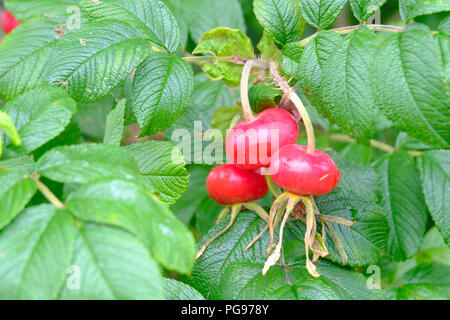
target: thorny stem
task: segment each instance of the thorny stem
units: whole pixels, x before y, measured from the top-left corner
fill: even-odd
[[[263,69],[267,69],[267,64],[261,60],[252,59],[247,61],[244,65],[240,81],[240,89],[241,101],[242,107],[246,121],[250,122],[254,120],[254,117],[250,106],[248,94],[248,84],[252,69],[256,67]]]
[[[204,252],[209,245],[210,244],[215,240],[226,232],[233,224],[237,216],[241,209],[242,205],[238,204],[239,205],[233,205],[231,211],[231,216],[230,221],[226,227],[221,231],[208,240],[201,248],[197,253],[195,259],[198,259]]]
[[[393,153],[398,149],[391,146],[390,145],[380,141],[374,140],[370,140],[371,147],[381,150],[388,153]],[[329,139],[334,141],[341,142],[355,143],[355,140],[344,134],[331,134],[327,136]],[[408,154],[414,157],[418,157],[424,153],[421,151],[409,150]]]
[[[279,73],[277,64],[271,61],[270,66],[270,71],[273,78],[276,84],[292,102],[293,102],[301,116],[306,130],[308,142],[307,153],[313,154],[315,150],[315,142],[314,129],[311,120],[305,107],[293,88],[290,87],[288,83]]]
[[[61,209],[66,209],[66,205],[58,199],[48,187],[39,180],[41,175],[34,173],[30,176],[36,183],[38,189],[50,203],[54,205],[56,208]]]
[[[372,30],[377,31],[398,32],[402,32],[405,28],[390,25],[386,25],[370,24],[371,25],[366,25],[366,27]],[[353,26],[348,26],[339,28],[331,29],[330,31],[340,34],[347,34],[354,30],[355,30],[361,27],[361,25],[355,25]],[[316,37],[318,33],[316,33],[302,40],[297,43],[301,46],[304,46],[311,40]]]

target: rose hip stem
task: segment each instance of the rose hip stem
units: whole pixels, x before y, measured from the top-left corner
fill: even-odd
[[[240,86],[240,91],[242,107],[246,121],[250,122],[253,121],[254,117],[250,106],[248,94],[248,84],[252,69],[255,67],[257,67],[264,70],[269,68],[268,67],[267,63],[261,60],[253,59],[247,61],[244,65],[243,70],[241,75]]]

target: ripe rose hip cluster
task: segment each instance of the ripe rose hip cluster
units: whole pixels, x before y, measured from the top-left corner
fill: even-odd
[[[271,167],[270,172],[275,172],[271,176],[274,182],[287,191],[302,196],[317,196],[326,194],[332,191],[340,181],[340,173],[333,160],[326,154],[318,150],[308,154],[307,147],[295,144],[298,137],[298,127],[296,121],[290,113],[280,108],[272,108],[259,113],[252,122],[242,121],[231,129],[226,138],[226,151],[231,164],[222,164],[211,171],[207,179],[207,189],[211,198],[221,205],[232,205],[256,200],[265,196],[268,192],[267,179],[256,170],[265,167]],[[279,148],[273,155],[271,136],[266,133],[277,129],[279,140],[277,144]],[[259,150],[267,150],[267,154],[271,159],[270,163],[266,164],[260,159],[261,155]],[[253,129],[257,135],[253,142],[245,133]],[[251,149],[259,151],[254,153],[257,157],[256,161],[250,161]],[[245,159],[237,159],[238,153],[245,154]]]
[[[230,228],[242,208],[250,209],[259,215],[266,223],[265,228],[249,243],[246,250],[256,242],[268,228],[270,235],[270,243],[267,250],[268,258],[262,272],[264,276],[270,267],[280,259],[282,247],[283,233],[288,217],[301,200],[305,206],[305,214],[302,220],[306,223],[305,246],[307,260],[306,265],[309,272],[315,277],[319,276],[313,263],[320,257],[326,257],[328,252],[325,246],[325,229],[321,238],[316,232],[316,216],[326,220],[328,217],[319,213],[313,197],[327,194],[333,190],[340,181],[340,173],[335,163],[327,154],[315,149],[313,130],[307,113],[303,113],[307,118],[308,147],[296,144],[299,132],[297,122],[289,112],[277,107],[265,110],[254,117],[248,107],[243,107],[246,119],[233,127],[226,136],[225,148],[230,163],[218,166],[211,171],[207,179],[207,190],[210,197],[225,208],[219,215],[217,223],[231,212],[231,219],[227,226],[204,244],[197,254],[197,258],[203,254],[207,246]],[[252,201],[262,198],[269,192],[269,184],[274,182],[286,191],[272,192],[276,198],[270,210],[270,215],[260,206]],[[274,241],[274,228],[281,222],[278,245]],[[350,226],[355,222],[342,219],[339,223]],[[311,263],[308,254],[310,249],[314,255]],[[289,90],[285,95],[295,95]],[[296,103],[302,103],[295,96]]]
[[[10,33],[11,31],[17,27],[20,23],[21,22],[17,21],[15,17],[5,9],[3,9],[0,19],[1,23],[2,31],[6,34]],[[0,42],[1,44],[2,40],[0,37]]]

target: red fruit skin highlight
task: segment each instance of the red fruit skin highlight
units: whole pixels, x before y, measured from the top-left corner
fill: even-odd
[[[20,22],[16,20],[14,16],[5,9],[4,8],[1,17],[1,23],[3,31],[6,34],[10,33],[11,31],[17,27],[20,23]]]
[[[230,130],[226,138],[226,150],[227,156],[230,162],[241,168],[251,170],[263,167],[268,167],[270,164],[270,156],[274,153],[282,146],[295,143],[298,137],[298,126],[295,120],[291,114],[285,110],[278,108],[270,108],[256,115],[254,120],[250,122],[246,121],[240,122]],[[272,133],[275,134],[278,129],[278,146],[276,141],[272,141]],[[255,139],[251,138],[253,133]]]
[[[220,205],[229,205],[253,201],[264,197],[268,191],[268,186],[265,177],[253,171],[245,170],[231,164],[223,164],[213,169],[208,175],[206,185],[209,196]]]
[[[300,195],[311,195],[316,196],[328,194],[335,188],[340,181],[340,173],[334,161],[327,154],[315,149],[314,154],[308,154],[306,146],[291,144],[280,148],[279,152],[272,157],[271,170],[276,173],[271,176],[274,182],[288,191]]]

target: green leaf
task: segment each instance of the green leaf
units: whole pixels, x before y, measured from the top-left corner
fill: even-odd
[[[133,155],[141,173],[145,176],[149,183],[159,195],[162,201],[171,204],[176,202],[186,190],[189,182],[189,174],[185,167],[185,163],[184,158],[180,151],[169,142],[161,141],[146,141],[148,142],[137,143],[127,146],[127,150]]]
[[[237,107],[233,106],[231,107],[223,107],[217,110],[216,111],[212,117],[211,122],[211,128],[220,130],[222,134],[223,137],[226,137],[227,130],[230,129],[230,125],[231,125],[236,116],[241,115],[241,109]]]
[[[405,152],[397,152],[386,157],[377,163],[376,168],[379,175],[380,183],[383,189],[381,202],[383,209],[387,216],[390,228],[390,232],[386,250],[388,255],[397,261],[405,260],[415,254],[419,249],[422,243],[426,229],[427,219],[427,210],[424,197],[422,192],[420,179],[414,159]]]
[[[450,11],[450,5],[447,1],[437,0],[399,0],[399,4],[400,14],[404,22],[406,22],[416,17],[417,16],[430,14],[440,12]]]
[[[144,189],[131,181],[111,178],[98,180],[89,184],[84,185],[70,195],[67,201],[68,208],[81,220],[102,223],[120,227],[136,235],[150,250],[154,258],[166,268],[185,274],[190,274],[194,262],[195,248],[193,236],[181,221],[177,220],[165,204],[156,199]]]
[[[416,28],[412,25],[403,32],[392,36],[385,41],[377,53],[373,68],[374,82],[374,91],[377,105],[384,111],[386,115],[400,130],[405,131],[412,137],[416,138],[434,147],[449,147],[450,135],[447,124],[450,120],[450,111],[448,107],[450,100],[450,92],[448,88],[448,76],[443,64],[445,60],[441,55],[438,42],[432,36],[431,32]]]
[[[450,299],[450,267],[436,263],[431,264],[425,264],[416,267],[405,274],[402,280],[402,286],[398,289],[397,298],[403,300],[407,299],[410,300],[439,299],[447,300]]]
[[[34,195],[36,191],[36,185],[33,179],[24,177],[31,174],[34,168],[34,162],[28,157],[24,156],[1,161],[0,162],[0,230],[4,227],[21,211]]]
[[[197,290],[207,299],[222,299],[220,287],[225,278],[224,278],[227,267],[234,262],[239,261],[254,263],[264,264],[267,257],[266,250],[269,243],[269,237],[267,232],[247,251],[244,250],[253,238],[264,228],[265,224],[261,218],[252,212],[246,211],[242,211],[238,216],[233,226],[226,233],[210,244],[203,255],[197,260],[189,282]],[[227,225],[229,219],[224,219],[219,225],[212,228],[199,244],[199,246]]]
[[[184,5],[185,0],[163,0],[163,1],[170,10],[176,19],[179,30],[180,36],[180,40],[182,48],[186,47],[187,42],[188,38],[188,26],[187,19],[186,15],[185,4]]]
[[[238,0],[183,0],[183,9],[185,10],[186,18],[188,23],[189,31],[194,41],[198,42],[202,35],[207,31],[217,27],[227,27],[236,29],[240,29],[245,32],[246,28],[241,6]]]
[[[226,268],[218,290],[221,293],[218,299],[225,300],[296,300],[297,298],[293,288],[286,283],[284,272],[278,265],[271,268],[266,276],[262,275],[261,271],[264,265],[263,263],[258,263],[248,262],[244,261],[236,261],[228,265]]]
[[[114,98],[111,96],[107,96],[93,103],[87,104],[78,103],[78,110],[74,118],[74,120],[80,129],[83,135],[94,141],[99,142],[103,141],[104,135],[105,134],[106,120],[107,116],[116,104]]]
[[[212,221],[213,224],[221,208],[221,207],[209,197],[206,188],[206,179],[211,169],[208,166],[196,165],[189,166],[190,181],[187,190],[177,202],[172,207],[173,212],[188,226],[190,221],[195,215],[200,234],[203,234],[208,231],[211,226],[208,222]],[[202,226],[206,225],[206,228]],[[207,221],[206,223],[202,222]]]
[[[70,122],[72,117],[76,111],[76,102],[62,89],[51,87],[41,87],[27,92],[6,103],[3,110],[10,116],[17,129],[22,141],[20,148],[13,149],[19,151],[31,152],[57,136],[61,133]]]
[[[103,143],[107,144],[116,145],[120,145],[123,136],[124,126],[124,119],[125,113],[126,99],[122,99],[124,100],[119,101],[115,108],[109,113],[106,119],[105,130],[104,138]]]
[[[396,148],[401,148],[407,150],[426,150],[433,149],[433,148],[414,138],[410,137],[407,133],[401,131],[397,137],[395,145]]]
[[[387,0],[350,0],[350,5],[355,17],[359,20],[361,21],[365,21],[379,9]]]
[[[415,258],[418,264],[436,262],[450,266],[450,246],[446,245],[442,236],[437,227],[434,227],[429,230],[425,236],[422,246],[419,252]]]
[[[370,147],[366,147],[355,143],[350,143],[342,149],[339,152],[340,155],[349,160],[359,164],[368,165],[370,162],[371,157],[372,153],[372,149]]]
[[[164,295],[165,299],[170,300],[205,300],[203,296],[197,291],[195,289],[184,283],[173,279],[167,278],[163,278],[164,288]]]
[[[8,135],[12,142],[15,146],[20,146],[21,142],[19,135],[15,126],[8,114],[2,111],[0,111],[0,130],[3,130],[6,135]],[[2,154],[3,144],[3,139],[1,135],[0,138],[0,158]]]
[[[40,174],[52,180],[64,183],[86,183],[98,179],[112,176],[116,177],[135,178],[140,173],[132,155],[123,148],[117,146],[100,144],[80,144],[82,145],[65,146],[57,147],[44,154],[38,161],[36,167],[36,171]]]
[[[172,126],[166,130],[166,137],[179,147],[186,159],[186,163],[195,163],[204,164],[202,155],[205,148],[206,148],[212,143],[203,138],[203,133],[210,129],[211,125],[211,119],[215,111],[221,107],[236,104],[230,93],[230,89],[221,81],[213,82],[208,80],[204,73],[199,73],[195,78],[195,84],[193,93],[186,110]]]
[[[0,274],[2,281],[0,288],[0,299],[56,299],[65,279],[67,270],[71,262],[76,229],[73,219],[67,212],[57,210],[51,205],[44,204],[39,206],[28,208],[5,229],[0,235]]]
[[[38,16],[57,17],[59,22],[65,22],[69,14],[68,8],[73,5],[77,5],[79,1],[77,0],[5,0],[4,2],[9,11],[20,21],[28,21],[30,18]]]
[[[298,297],[301,300],[370,300],[375,299],[377,300],[385,298],[380,289],[368,289],[368,280],[360,273],[355,272],[345,268],[340,267],[331,263],[324,261],[317,265],[317,271],[321,276],[318,278],[313,278],[306,269],[304,259],[298,259],[291,264],[295,287],[297,287]]]
[[[151,256],[147,248],[139,241],[127,232],[118,229],[96,224],[84,224],[77,232],[74,246],[75,252],[72,264],[78,269],[71,269],[60,297],[65,300],[72,299],[102,300],[111,299],[163,299],[163,283],[158,266]],[[77,284],[72,278],[80,275],[79,283],[80,287],[71,287]]]
[[[136,72],[133,84],[133,96],[130,102],[131,107],[136,117],[141,128],[141,136],[154,134],[165,129],[175,122],[184,111],[188,103],[192,93],[193,87],[193,74],[192,69],[187,62],[176,56],[172,56],[162,53],[154,53],[140,65]]]
[[[0,99],[9,100],[18,95],[30,89],[46,84],[46,80],[47,70],[49,65],[55,63],[53,56],[54,50],[60,36],[55,30],[58,23],[53,20],[44,18],[32,19],[20,25],[3,40],[0,49]]]
[[[418,159],[418,166],[426,203],[433,219],[436,225],[440,231],[447,245],[450,245],[450,218],[449,214],[450,210],[450,205],[448,199],[450,184],[450,159],[448,150],[435,150],[426,152]]]
[[[108,20],[115,19],[129,23],[139,30],[149,39],[155,43],[162,46],[173,53],[179,46],[180,37],[177,23],[174,16],[163,2],[158,0],[147,1],[145,0],[106,0],[98,1],[84,0],[79,2],[84,14],[91,20]]]
[[[91,102],[107,95],[122,81],[146,58],[151,48],[151,43],[143,38],[141,33],[125,22],[113,20],[108,21],[90,22],[84,24],[82,29],[68,34],[61,39],[54,53],[58,58],[53,60],[50,66],[48,80],[53,85],[62,85],[79,102]]]
[[[301,59],[304,48],[296,43],[290,43],[283,47],[281,55],[279,57],[278,61],[283,73],[289,77],[295,80],[299,80],[300,79],[297,75],[299,67],[299,63]]]
[[[328,118],[330,118],[330,111],[324,102],[322,96],[322,74],[326,63],[330,55],[334,55],[336,51],[344,46],[342,37],[334,32],[328,31],[320,31],[315,38],[310,41],[305,48],[301,57],[296,57],[296,62],[298,65],[292,75],[296,77],[300,86],[305,94],[311,101],[311,102],[322,114]]]
[[[249,97],[249,101],[253,111],[257,113],[261,112],[263,110],[268,108],[272,108],[276,107],[276,103],[275,99],[278,97],[281,99],[282,92],[278,90],[264,82],[260,82],[255,84],[251,86],[248,92]]]
[[[336,232],[342,241],[344,249],[348,258],[348,265],[353,266],[364,266],[376,263],[385,247],[389,233],[389,226],[386,220],[386,216],[377,204],[364,198],[357,193],[350,193],[338,188],[328,195],[317,198],[316,202],[320,212],[323,214],[341,217],[348,220],[356,221],[355,225],[351,227],[342,226],[332,222],[330,224]],[[331,238],[328,236],[326,245],[330,253],[330,259],[335,262],[342,263],[342,259],[339,254]],[[329,229],[326,234],[330,234]]]
[[[260,41],[257,46],[257,47],[261,54],[263,60],[267,61],[271,60],[275,60],[276,61],[281,52],[280,51],[274,41],[274,39],[268,32],[264,30],[263,35]]]
[[[227,27],[221,27],[210,30],[202,35],[196,48],[194,49],[193,54],[208,53],[218,57],[229,57],[236,56],[245,59],[249,59],[254,57],[253,49],[250,38],[248,38],[240,29],[231,29]],[[218,60],[214,64],[206,63],[202,64],[203,69],[211,79],[216,80],[223,79],[225,83],[231,86],[235,86],[239,85],[242,71],[242,66],[229,61],[222,61]]]
[[[308,23],[320,29],[324,29],[334,22],[334,21],[341,12],[343,8],[347,2],[347,0],[322,0],[316,1],[300,0],[300,5],[302,14]]]
[[[275,40],[281,44],[285,44],[292,42],[299,41],[303,33],[306,22],[302,16],[298,1],[294,0],[255,0],[253,4],[254,6],[254,11],[257,18],[260,23],[275,39]]]
[[[323,98],[329,111],[327,118],[331,121],[339,125],[345,133],[349,134],[362,144],[369,145],[369,141],[372,136],[376,107],[374,99],[374,95],[371,84],[371,74],[369,67],[372,58],[376,52],[376,42],[374,33],[365,28],[362,28],[351,33],[346,37],[342,45],[328,57],[328,59],[323,68],[322,77],[322,90]]]

